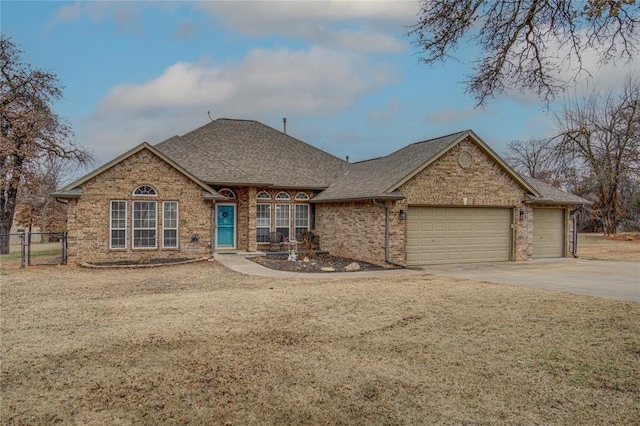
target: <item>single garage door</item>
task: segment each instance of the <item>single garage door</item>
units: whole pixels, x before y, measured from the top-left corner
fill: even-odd
[[[564,211],[561,209],[555,209],[539,208],[533,210],[533,234],[534,238],[533,245],[533,258],[544,258],[563,257],[564,251]]]
[[[510,260],[511,238],[511,209],[468,207],[470,208],[418,207],[409,207],[407,217],[407,265],[420,265],[442,263],[460,263],[494,261],[506,261]]]

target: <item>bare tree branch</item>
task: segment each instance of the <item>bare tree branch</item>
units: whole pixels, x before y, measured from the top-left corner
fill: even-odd
[[[568,79],[574,79],[590,71],[583,67],[583,54],[588,50],[597,51],[600,64],[619,61],[628,62],[637,55],[640,35],[640,5],[632,0],[474,0],[420,0],[419,21],[408,34],[420,49],[421,61],[429,65],[450,59],[463,39],[478,47],[479,55],[472,63],[473,74],[465,81],[467,91],[475,97],[479,105],[485,104],[487,100],[508,90],[531,91],[548,103],[564,90],[567,82],[562,75],[566,72],[573,73]]]
[[[14,217],[19,189],[23,186],[36,182],[39,178],[38,173],[44,161],[57,158],[72,159],[82,165],[92,162],[92,156],[83,148],[76,145],[71,139],[72,133],[70,125],[53,112],[52,104],[62,98],[62,86],[57,77],[52,73],[33,68],[20,60],[20,52],[10,38],[0,35],[0,254],[8,251],[8,236]]]

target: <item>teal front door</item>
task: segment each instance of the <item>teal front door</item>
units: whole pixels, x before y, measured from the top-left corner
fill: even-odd
[[[216,204],[216,211],[217,223],[216,230],[217,228],[216,248],[235,248],[235,204]]]

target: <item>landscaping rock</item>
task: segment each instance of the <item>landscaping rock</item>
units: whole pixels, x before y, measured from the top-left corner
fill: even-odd
[[[351,263],[345,267],[344,266],[344,270],[349,272],[358,271],[362,268],[360,266],[357,262],[353,262]]]
[[[304,253],[302,260],[294,261],[288,261],[288,255],[275,255],[257,256],[249,259],[271,269],[294,272],[335,272],[343,273],[350,270],[345,268],[352,263],[357,263],[360,271],[365,271],[382,270],[386,268],[373,264],[360,261],[354,262],[354,259],[338,257],[327,254],[317,254],[312,258]],[[304,261],[304,257],[308,258],[308,262]]]

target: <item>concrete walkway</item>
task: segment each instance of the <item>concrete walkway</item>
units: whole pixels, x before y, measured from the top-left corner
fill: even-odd
[[[256,253],[239,253],[232,254],[216,254],[213,259],[230,269],[243,274],[277,278],[342,279],[412,276],[416,277],[427,274],[454,277],[501,284],[519,285],[577,294],[609,298],[625,301],[640,302],[640,264],[632,262],[597,261],[571,258],[561,259],[542,259],[525,262],[506,262],[434,265],[411,269],[402,269],[371,271],[315,273],[302,273],[272,270],[245,258]]]
[[[310,278],[315,279],[319,278],[328,279],[350,279],[357,278],[415,276],[423,275],[425,273],[417,270],[403,269],[384,270],[372,271],[342,272],[310,273],[282,271],[270,269],[248,259],[247,260],[248,253],[239,253],[232,254],[215,254],[213,259],[232,270],[243,274],[267,277],[286,278]],[[251,254],[255,256],[255,252]]]

